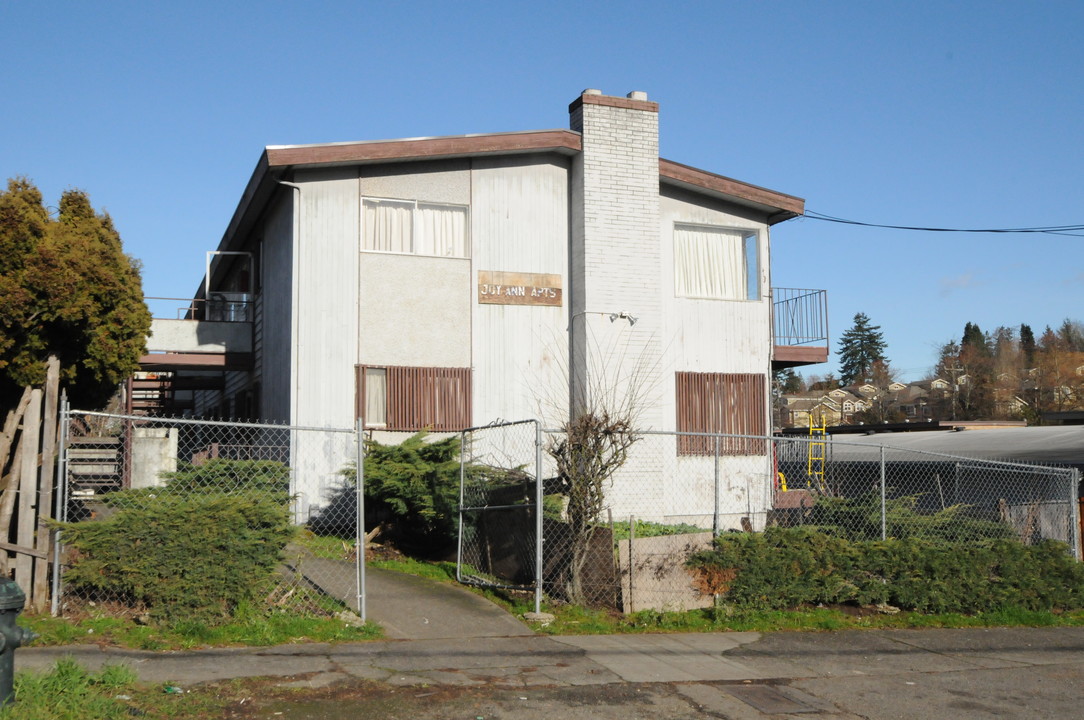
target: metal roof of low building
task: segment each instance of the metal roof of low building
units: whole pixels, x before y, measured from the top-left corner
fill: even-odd
[[[866,460],[869,453],[865,448],[881,447],[986,459],[1064,465],[1084,468],[1084,426],[1058,426],[1054,427],[1007,427],[951,430],[939,432],[901,432],[838,436],[833,439],[832,458],[836,460]]]

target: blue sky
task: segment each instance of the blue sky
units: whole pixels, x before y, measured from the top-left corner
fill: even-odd
[[[659,104],[663,157],[805,198],[810,211],[874,223],[971,228],[1084,224],[1083,44],[1084,3],[652,2],[604,3],[423,2],[103,3],[0,0],[0,42],[6,61],[0,79],[0,174],[30,176],[53,205],[68,186],[87,190],[95,206],[111,213],[129,252],[143,262],[146,295],[190,297],[202,274],[204,253],[217,245],[263,146],[567,127],[567,105],[587,86],[615,96],[642,89]],[[919,379],[933,366],[937,347],[974,321],[985,330],[1028,322],[1037,332],[1068,317],[1084,320],[1084,238],[1049,235],[936,234],[849,227],[807,219],[786,222],[773,230],[773,285],[828,289],[832,348],[859,310],[883,328],[891,361],[904,379]],[[806,372],[837,370],[835,358]]]

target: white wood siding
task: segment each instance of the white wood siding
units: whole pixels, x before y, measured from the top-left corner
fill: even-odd
[[[348,428],[354,425],[354,365],[357,354],[357,335],[358,276],[357,253],[360,202],[355,169],[343,169],[299,174],[294,179],[301,185],[300,236],[296,242],[295,278],[293,305],[297,320],[294,324],[295,343],[293,423],[310,426]]]
[[[256,379],[260,384],[260,414],[263,419],[276,422],[289,422],[292,392],[291,373],[293,350],[291,329],[293,316],[292,301],[294,283],[292,277],[294,230],[293,212],[296,190],[284,187],[277,196],[277,204],[269,213],[264,226],[262,266],[260,270],[262,283],[255,335],[258,340],[258,350]]]
[[[471,215],[473,248],[473,269],[470,289],[473,307],[474,423],[481,425],[499,419],[512,420],[541,417],[546,423],[563,423],[567,416],[568,244],[568,160],[557,158],[510,158],[475,160],[472,175]],[[478,271],[494,271],[560,274],[563,298],[561,307],[477,303]]]
[[[664,187],[660,191],[660,211],[662,324],[665,374],[664,415],[668,427],[674,428],[676,420],[675,376],[676,371],[769,374],[771,359],[771,314],[768,227],[762,221],[730,212],[725,204]],[[758,231],[760,301],[702,300],[675,297],[673,228],[675,223],[691,223]],[[720,461],[721,482],[720,495],[723,528],[737,527],[741,517],[749,517],[755,528],[763,528],[766,508],[770,505],[770,456],[723,457]],[[665,475],[677,482],[693,482],[698,489],[688,488],[688,492],[670,494],[664,506],[669,517],[691,516],[712,506],[714,459],[710,457],[690,457],[667,453]],[[770,393],[765,393],[763,412],[770,419]]]

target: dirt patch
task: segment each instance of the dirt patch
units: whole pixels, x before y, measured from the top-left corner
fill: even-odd
[[[570,687],[542,686],[527,688],[513,688],[491,685],[467,686],[425,686],[397,687],[373,681],[350,680],[322,689],[282,688],[274,678],[202,686],[193,692],[211,693],[226,704],[225,717],[234,720],[253,720],[257,718],[275,718],[283,720],[355,720],[360,717],[393,720],[446,720],[468,718],[534,720],[581,720],[586,717],[619,720],[666,717],[674,720],[703,717],[668,684],[637,685],[615,684]]]

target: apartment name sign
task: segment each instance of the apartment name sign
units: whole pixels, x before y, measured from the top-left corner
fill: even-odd
[[[489,271],[479,270],[478,275],[478,302],[482,304],[502,304],[552,306],[560,307],[562,303],[561,275],[557,274],[547,274]]]

